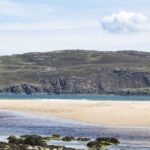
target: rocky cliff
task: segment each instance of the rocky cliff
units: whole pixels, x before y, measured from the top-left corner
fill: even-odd
[[[93,51],[77,50],[68,50],[64,51],[58,51],[43,53],[28,53],[20,55],[4,56],[0,56],[0,93],[30,94],[99,94],[130,95],[150,95],[150,53],[135,51],[128,51],[106,52]]]

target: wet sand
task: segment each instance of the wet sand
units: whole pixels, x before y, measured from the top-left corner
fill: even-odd
[[[84,122],[89,123],[102,125],[109,126],[124,126],[143,127],[149,127],[150,125],[150,102],[144,101],[146,102],[138,102],[124,101],[120,102],[116,101],[89,101],[61,100],[0,100],[0,110],[19,111],[32,113],[36,115],[43,116],[54,116],[59,118],[68,119]]]

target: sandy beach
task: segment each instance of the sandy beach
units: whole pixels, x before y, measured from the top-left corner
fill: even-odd
[[[125,101],[121,102],[115,101],[104,101],[80,101],[50,100],[29,100],[31,101],[25,100],[1,100],[0,103],[0,110],[4,110],[19,111],[31,113],[42,116],[54,116],[59,118],[68,119],[84,122],[89,123],[102,125],[113,126],[129,126],[142,127],[146,127],[150,126],[150,102],[133,102]]]

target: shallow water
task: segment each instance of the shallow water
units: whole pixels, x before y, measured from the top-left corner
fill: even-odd
[[[107,96],[91,95],[34,95],[12,94],[0,94],[0,99],[6,99],[13,100],[13,99],[17,100],[18,98],[18,100],[22,99],[31,100],[35,99],[34,100],[38,99],[43,100],[57,100],[55,99],[60,100],[82,100],[103,101],[150,101],[150,96]]]
[[[6,141],[6,137],[10,136],[11,135],[19,136],[25,134],[35,134],[43,136],[50,136],[53,134],[59,134],[63,136],[67,135],[71,136],[80,137],[89,137],[93,139],[100,136],[117,137],[121,142],[121,144],[117,146],[109,147],[107,148],[110,150],[118,150],[122,149],[135,150],[150,150],[150,128],[141,128],[111,127],[107,127],[78,122],[69,120],[59,119],[52,117],[42,117],[32,116],[31,114],[15,112],[7,111],[0,111],[0,141]],[[63,145],[69,147],[81,148],[86,149],[86,146],[87,142],[75,142],[77,141],[69,142],[52,141],[48,144]]]

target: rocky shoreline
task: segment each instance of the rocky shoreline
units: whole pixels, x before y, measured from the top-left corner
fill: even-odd
[[[39,95],[37,94],[44,95],[62,95],[60,94],[66,95],[70,94],[83,95],[104,95],[125,96],[150,96],[150,89],[140,89],[134,90],[130,89],[122,90],[103,90],[99,91],[93,90],[83,90],[81,89],[75,90],[70,91],[72,90],[53,89],[45,88],[33,85],[27,84],[23,83],[25,84],[15,85],[11,85],[5,88],[0,89],[0,94],[20,94],[35,95]]]
[[[115,138],[103,137],[96,138],[95,140],[91,140],[90,138],[77,138],[70,136],[61,137],[60,135],[53,135],[49,137],[43,137],[36,135],[23,135],[18,138],[14,136],[10,136],[6,139],[8,139],[8,142],[0,142],[0,150],[83,150],[81,149],[70,148],[63,146],[51,145],[47,144],[47,142],[52,141],[62,141],[66,142],[77,141],[82,143],[83,142],[87,142],[87,149],[90,150],[107,150],[107,148],[105,147],[109,146],[116,145],[120,143],[118,139]]]

